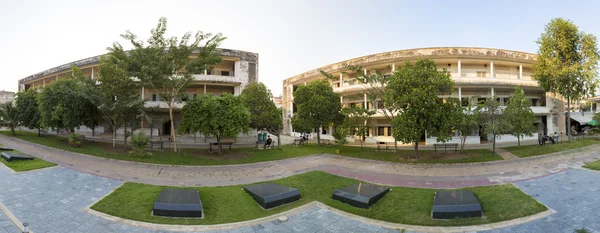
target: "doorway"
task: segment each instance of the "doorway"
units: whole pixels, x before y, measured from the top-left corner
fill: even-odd
[[[169,120],[163,123],[162,131],[162,135],[169,135],[170,137],[171,133],[171,121]]]

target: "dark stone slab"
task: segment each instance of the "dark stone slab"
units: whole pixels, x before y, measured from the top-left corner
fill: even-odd
[[[17,153],[11,152],[2,152],[1,155],[2,159],[3,157],[6,161],[21,160],[33,160],[34,158],[34,157],[24,154]]]
[[[365,183],[358,183],[339,189],[337,189],[333,192],[332,197],[334,200],[338,200],[349,205],[361,208],[369,208],[369,206],[373,205],[390,191],[389,187],[382,186]]]
[[[432,218],[439,219],[451,219],[456,218],[481,217],[483,216],[483,212],[480,204],[478,200],[471,190],[454,190],[452,191],[436,191],[434,202],[432,210]]]
[[[274,183],[264,183],[252,185],[242,187],[257,203],[265,209],[273,208],[274,207],[293,202],[300,199],[300,193],[298,189],[285,186]]]
[[[0,146],[0,151],[13,151],[13,149],[11,148]]]
[[[153,211],[153,215],[157,216],[176,217],[203,217],[203,209],[202,204],[200,200],[199,194],[197,190],[189,190],[167,189],[163,189],[154,204]]]

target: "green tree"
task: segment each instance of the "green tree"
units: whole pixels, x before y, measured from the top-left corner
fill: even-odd
[[[333,92],[333,89],[327,80],[322,79],[311,82],[304,86],[301,86],[293,93],[294,97],[294,101],[298,109],[292,119],[292,124],[295,129],[304,129],[302,130],[324,127],[328,127],[331,123],[340,122],[341,117],[341,106],[339,94]],[[317,141],[320,146],[320,130],[317,131]],[[297,119],[301,117],[301,121]]]
[[[536,132],[536,128],[534,124],[536,121],[535,116],[533,112],[530,107],[531,103],[525,97],[524,91],[518,85],[515,89],[514,95],[510,99],[508,105],[503,111],[503,115],[505,132],[517,137],[518,141],[518,146],[520,146],[520,139],[526,136],[532,136]]]
[[[571,139],[570,124],[570,103],[595,94],[595,91],[598,84],[597,73],[597,64],[599,57],[597,46],[597,40],[595,36],[581,31],[572,21],[559,18],[554,18],[546,26],[544,31],[536,42],[539,46],[538,52],[537,61],[533,68],[533,77],[539,84],[543,88],[548,92],[558,93],[567,100],[567,134],[570,141]]]
[[[16,135],[15,130],[15,128],[19,125],[19,121],[20,115],[18,110],[13,104],[13,102],[5,102],[7,103],[0,104],[0,126],[6,127],[9,128],[13,136]]]
[[[273,99],[271,91],[262,83],[254,82],[246,86],[242,92],[241,97],[246,105],[249,107],[251,118],[250,127],[259,130],[265,130],[277,137],[278,148],[281,148],[280,136],[283,129],[282,111],[276,107],[272,100]]]
[[[352,130],[352,122],[348,121],[348,118],[345,118],[344,122],[340,124],[336,125],[336,127],[335,131],[332,136],[334,137],[336,144],[338,144],[340,148],[339,148],[337,152],[340,153],[342,150],[344,145],[348,143],[347,137],[350,133]]]
[[[215,35],[198,31],[193,40],[190,32],[185,33],[180,40],[176,37],[165,37],[167,21],[164,17],[159,20],[157,27],[151,31],[151,36],[148,40],[146,45],[137,39],[136,35],[128,31],[122,37],[130,42],[134,49],[126,52],[119,43],[114,43],[109,50],[110,54],[127,64],[127,74],[131,77],[136,77],[141,80],[143,84],[149,86],[158,93],[162,100],[167,103],[171,125],[171,137],[174,144],[173,150],[177,151],[176,133],[173,116],[173,106],[180,101],[185,94],[185,90],[189,82],[193,80],[193,74],[199,74],[207,70],[211,70],[213,65],[222,61],[217,48],[225,38],[220,33]]]
[[[454,125],[455,113],[460,106],[457,100],[450,98],[445,102],[437,97],[442,92],[450,92],[454,83],[446,70],[438,71],[433,60],[421,59],[413,63],[407,62],[394,72],[388,83],[386,96],[385,100],[388,106],[393,106],[394,109],[401,109],[401,113],[397,117],[393,118],[391,124],[397,129],[392,132],[395,139],[406,143],[410,142],[414,143],[415,155],[415,159],[418,159],[418,145],[422,136],[428,134],[437,137],[437,141],[445,142],[451,139],[452,135],[452,128]]]
[[[492,151],[495,155],[496,140],[504,131],[504,127],[503,112],[501,107],[500,109],[500,104],[495,97],[492,97],[487,99],[479,105],[479,110],[481,114],[481,118],[483,129],[483,133],[487,135],[491,135],[493,144]]]
[[[386,88],[389,81],[389,76],[385,74],[385,72],[379,69],[372,69],[371,72],[367,72],[363,66],[357,65],[346,65],[346,68],[352,72],[344,72],[343,75],[354,78],[364,86],[364,94],[366,94],[369,102],[374,109],[378,109],[373,113],[375,114],[379,112],[390,122],[400,113],[400,109],[398,109],[384,101],[386,93]],[[323,71],[319,71],[325,76],[334,81],[339,79]],[[397,142],[395,139],[394,144],[395,152],[398,152]],[[393,124],[391,128],[392,134],[395,129]]]
[[[474,99],[472,97],[467,106],[466,106],[460,111],[456,120],[457,123],[456,127],[459,132],[460,136],[461,151],[463,153],[466,140],[474,131],[479,129],[479,127],[482,123],[480,119],[481,119],[480,109],[477,106],[473,105]]]
[[[227,93],[225,93],[220,97],[209,95],[203,95],[198,98],[188,101],[182,109],[182,121],[179,130],[180,133],[194,133],[198,132],[204,135],[210,136],[214,136],[219,144],[218,150],[221,155],[222,147],[220,143],[224,137],[236,137],[240,132],[247,133],[251,120],[250,113],[241,98]]]
[[[137,88],[138,86],[132,78],[126,74],[126,63],[109,54],[101,57],[98,79],[101,83],[98,87],[98,93],[99,95],[97,105],[104,118],[110,123],[113,129],[113,147],[116,146],[116,130],[122,123],[125,126],[124,131],[125,146],[127,145],[126,141],[127,137],[127,127],[126,120],[132,118],[131,115],[137,116],[142,113],[145,101],[141,99]]]
[[[94,93],[95,89],[95,80],[83,76],[82,72],[76,67],[72,67],[72,73],[68,77],[59,79],[42,89],[38,95],[38,103],[41,120],[41,127],[45,128],[49,127],[57,129],[64,128],[69,134],[73,133],[74,129],[84,125],[92,129],[98,125],[100,115],[95,104],[95,99],[98,95]]]
[[[41,122],[37,99],[38,97],[38,93],[35,89],[31,88],[29,90],[18,92],[15,102],[16,107],[19,113],[19,120],[21,125],[30,129],[38,129],[38,136],[41,136]]]
[[[373,127],[369,124],[371,116],[375,114],[375,111],[363,108],[359,108],[353,107],[351,108],[343,108],[341,113],[345,116],[344,123],[352,130],[347,133],[353,133],[358,136],[359,136],[361,144],[361,149],[364,150],[363,144],[368,133],[368,130]],[[338,131],[339,127],[336,127],[336,132]]]

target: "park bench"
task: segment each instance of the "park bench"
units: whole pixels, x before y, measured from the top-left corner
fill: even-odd
[[[380,141],[378,141],[376,142],[377,146],[377,150],[378,152],[381,148],[385,147],[386,152],[388,150],[390,146],[389,147],[388,142]]]
[[[87,136],[83,135],[78,135],[77,139],[81,142],[84,143],[91,143],[95,141],[92,140],[85,137]]]
[[[454,148],[454,152],[457,153],[458,143],[435,143],[434,145],[433,143],[434,149],[434,153],[438,153],[437,150],[442,148],[444,149],[444,153],[447,153],[447,149],[450,148]]]
[[[232,149],[232,146],[234,142],[233,143],[233,139],[229,138],[223,138],[219,144],[219,142],[210,142],[209,145],[209,152],[213,152],[213,146],[217,147],[217,149],[220,143],[222,146],[228,146],[229,151],[233,150]]]
[[[306,145],[307,142],[306,141],[301,139],[301,138],[297,139],[294,139],[293,146]]]
[[[330,146],[333,145],[333,140],[327,139],[321,139],[322,144]]]
[[[158,149],[163,150],[164,143],[162,142],[164,141],[150,141],[149,145],[150,149],[150,150],[154,150],[155,146]]]

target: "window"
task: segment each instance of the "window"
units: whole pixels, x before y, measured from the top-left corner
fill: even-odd
[[[161,99],[160,100],[160,95],[156,94],[152,94],[152,99],[150,100],[155,101],[160,101]]]
[[[531,100],[531,106],[538,106],[539,99],[534,99],[536,98],[532,99]]]
[[[387,136],[383,134],[385,134],[385,127],[378,127],[378,136]]]
[[[382,101],[378,100],[377,103],[377,109],[384,109],[384,105]]]
[[[487,72],[485,71],[477,71],[476,74],[477,72],[477,77],[483,78],[487,77]]]
[[[468,106],[469,102],[469,98],[464,97],[462,98],[461,99],[461,105],[464,106]]]
[[[387,132],[389,133],[385,136],[392,136],[391,133],[391,127],[387,127],[388,131]]]
[[[211,75],[212,74],[212,70],[207,70],[207,75]]]
[[[503,98],[504,104],[506,106],[508,106],[510,99],[508,98]]]
[[[476,104],[480,105],[485,103],[486,99],[487,98],[478,98],[477,101],[478,103]]]
[[[221,76],[229,76],[230,74],[230,72],[228,71],[221,71]]]

